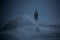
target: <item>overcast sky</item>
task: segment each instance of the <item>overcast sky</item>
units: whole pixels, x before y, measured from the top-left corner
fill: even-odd
[[[60,9],[59,11],[60,7],[59,8],[60,4],[59,6],[60,2],[59,4],[60,1],[58,0],[9,0],[11,1],[7,0],[3,0],[2,3],[2,23],[4,23],[7,19],[20,15],[27,15],[31,17],[32,19],[33,17],[34,12],[37,8],[37,10],[39,14],[39,20],[41,21],[38,21],[42,24],[60,24],[60,20],[59,22],[60,19],[59,16],[60,18],[60,13],[59,15],[60,11],[59,13]]]

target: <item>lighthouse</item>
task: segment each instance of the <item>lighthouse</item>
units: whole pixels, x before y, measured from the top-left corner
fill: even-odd
[[[36,9],[34,15],[34,19],[36,22],[36,28],[35,30],[38,34],[40,32],[38,20],[38,11]]]
[[[38,13],[36,9],[34,15],[34,20],[37,21],[38,21]]]

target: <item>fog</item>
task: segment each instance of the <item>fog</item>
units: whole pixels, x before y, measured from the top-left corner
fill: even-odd
[[[59,19],[60,15],[59,12],[60,14],[59,10],[60,6],[59,8],[60,4],[59,6],[59,0],[8,0],[10,1],[6,0],[3,0],[2,3],[2,11],[1,15],[2,13],[1,18],[1,24],[2,24],[0,28],[0,36],[1,34],[0,38],[4,40],[6,39],[7,40],[59,40],[60,38],[60,25],[59,27],[60,24],[60,20],[59,22],[60,18]],[[35,10],[37,10],[39,15],[38,16],[38,21],[37,23],[34,19],[34,15],[33,17]],[[12,39],[11,37],[12,35]],[[50,26],[51,25],[53,26]]]

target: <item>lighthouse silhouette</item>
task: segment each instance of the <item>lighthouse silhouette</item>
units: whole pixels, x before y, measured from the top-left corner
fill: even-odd
[[[34,31],[39,32],[40,32],[38,20],[38,11],[36,9],[34,15],[34,19],[36,22],[36,30]]]
[[[37,21],[38,21],[38,13],[36,9],[34,15],[34,20]]]

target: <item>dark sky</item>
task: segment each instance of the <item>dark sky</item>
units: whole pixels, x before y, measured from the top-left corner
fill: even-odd
[[[60,20],[59,22],[60,18],[60,13],[59,15],[60,11],[60,0],[2,0],[2,11],[1,15],[2,13],[1,20],[2,18],[2,23],[3,23],[7,20],[11,18],[16,16],[20,15],[24,16],[22,15],[26,15],[32,18],[33,18],[34,10],[35,12],[36,8],[39,14],[39,23],[44,24],[60,24]]]

